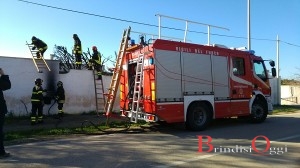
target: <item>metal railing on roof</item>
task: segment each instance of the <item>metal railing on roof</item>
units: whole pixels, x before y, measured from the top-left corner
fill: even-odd
[[[159,40],[162,36],[161,35],[161,18],[163,17],[171,19],[185,21],[186,23],[184,34],[184,42],[186,42],[186,40],[188,29],[188,23],[199,24],[199,25],[203,25],[207,26],[208,32],[207,31],[208,37],[208,45],[210,45],[210,28],[212,27],[220,29],[228,30],[229,32],[229,29],[227,28],[222,27],[218,26],[216,26],[209,24],[197,22],[189,20],[178,18],[173,17],[159,14],[154,15],[157,16],[158,16],[158,27],[159,29],[158,36]]]
[[[135,31],[131,31],[131,33],[134,33],[142,35],[147,35],[152,36],[151,39],[157,39],[158,36],[159,38],[159,35],[155,34],[148,33]],[[179,38],[167,36],[160,36],[159,40],[160,39],[162,38],[165,39],[170,40],[174,40],[183,41],[184,39],[183,38]],[[187,40],[185,41],[192,42],[191,40]]]

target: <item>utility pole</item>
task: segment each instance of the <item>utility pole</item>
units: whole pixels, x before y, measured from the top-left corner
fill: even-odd
[[[247,5],[247,12],[248,10],[247,14],[248,12],[247,16],[248,14],[248,20],[247,18],[248,22],[248,50],[251,50],[251,37],[250,33],[251,35],[250,26],[250,0],[248,0]]]
[[[276,43],[277,43],[276,56],[276,69],[277,85],[277,97],[278,105],[281,105],[281,80],[280,73],[279,58],[279,37],[277,34],[277,38]]]
[[[280,74],[279,69],[279,37],[277,34],[277,40],[276,41],[277,45],[276,56],[276,69],[277,67],[276,71],[277,69],[276,75],[278,79],[280,75],[279,72]]]

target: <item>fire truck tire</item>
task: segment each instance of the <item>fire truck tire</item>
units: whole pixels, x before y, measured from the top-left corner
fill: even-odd
[[[207,128],[212,119],[212,113],[211,109],[204,103],[198,102],[196,103],[191,104],[191,105],[188,109],[186,123],[186,128],[193,131],[201,131]]]
[[[254,102],[252,106],[251,114],[250,117],[250,121],[254,123],[260,123],[265,121],[267,117],[268,112],[267,109],[265,109],[262,103]]]

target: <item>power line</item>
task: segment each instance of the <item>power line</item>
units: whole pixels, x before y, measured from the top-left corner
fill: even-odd
[[[288,45],[294,46],[295,47],[299,47],[300,49],[300,45],[293,44],[288,42],[282,41],[281,40],[279,41]]]
[[[124,19],[115,18],[101,15],[85,12],[69,9],[58,7],[42,4],[28,1],[24,0],[17,0],[19,1],[27,3],[36,5],[46,7],[55,9],[62,10],[70,12],[82,14],[87,15],[93,16],[100,17],[108,19],[120,21],[124,22],[128,22],[131,23],[144,25],[149,26],[153,26],[155,25],[144,23],[138,22],[126,20]]]
[[[136,24],[153,27],[157,27],[159,26],[147,23],[134,21],[123,19],[112,17],[96,14],[86,12],[75,10],[64,8],[53,6],[43,4],[39,3],[32,2],[24,0],[17,0],[21,2],[22,2],[39,6],[41,6],[54,9],[66,11],[76,13],[92,16],[119,21]],[[247,39],[247,37],[235,36],[229,35],[217,34],[211,33],[211,35],[216,36],[232,38],[245,39]],[[161,28],[179,31],[186,31],[183,29],[175,28],[163,26],[161,26]],[[274,42],[278,40],[270,39],[252,38],[251,38],[252,40],[269,41],[270,41]],[[200,34],[209,34],[205,32],[194,31],[192,30],[188,30],[188,32]],[[297,47],[300,47],[299,45],[294,44],[287,42],[286,42],[279,40],[282,42],[289,45]]]
[[[32,2],[24,0],[18,0],[18,1],[27,3],[32,4],[39,6],[41,6],[55,9],[60,10],[76,13],[87,15],[98,17],[114,20],[119,21],[126,22],[130,23],[143,25],[146,26],[155,27],[159,27],[156,25],[150,24],[142,22],[138,22],[129,20],[123,19],[112,17],[96,14],[86,12],[75,10],[69,9],[53,6],[43,4],[39,3]],[[184,31],[183,29],[167,27],[162,26],[162,28],[176,30]],[[196,32],[198,33],[205,33],[203,32]],[[197,31],[193,31],[195,32]]]

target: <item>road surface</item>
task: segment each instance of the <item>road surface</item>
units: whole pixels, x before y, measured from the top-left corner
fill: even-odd
[[[159,131],[135,134],[115,134],[88,136],[81,136],[55,140],[22,144],[5,147],[11,153],[12,157],[0,160],[0,167],[7,168],[31,168],[40,167],[75,168],[98,168],[103,167],[108,168],[112,167],[125,168],[141,167],[145,168],[149,167],[160,168],[178,167],[219,168],[230,168],[234,167],[241,168],[263,168],[267,167],[278,168],[286,167],[293,168],[300,168],[300,113],[295,113],[286,115],[270,116],[263,124],[252,124],[236,120],[225,120],[214,122],[207,130],[199,132],[191,132],[186,130],[181,127],[160,127]],[[199,148],[199,136],[205,137],[211,137],[210,145],[201,142],[203,148]],[[212,145],[210,152],[199,152],[199,150],[208,151]],[[203,138],[203,142],[207,142],[208,138]]]

